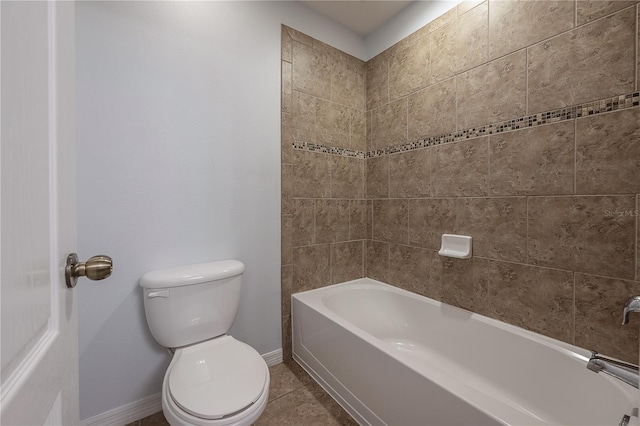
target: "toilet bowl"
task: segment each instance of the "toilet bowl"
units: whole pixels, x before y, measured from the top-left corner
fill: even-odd
[[[162,389],[162,408],[167,421],[173,426],[179,425],[242,426],[253,424],[263,412],[268,401],[270,377],[267,364],[254,348],[226,334],[231,327],[239,306],[239,291],[244,264],[237,261],[221,261],[150,272],[141,277],[140,283],[144,291],[145,311],[150,330],[158,342],[173,351],[173,357],[164,377]]]
[[[177,350],[168,368],[163,382],[162,403],[165,416],[172,424],[180,424],[222,426],[251,424],[256,421],[264,409],[268,401],[270,377],[266,363],[254,349],[230,336],[226,335],[212,340]]]

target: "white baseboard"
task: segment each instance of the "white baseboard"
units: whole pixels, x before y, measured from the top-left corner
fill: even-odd
[[[124,405],[81,421],[80,424],[83,426],[123,426],[140,419],[156,413],[162,411],[161,396],[161,392],[142,399]]]
[[[162,411],[161,394],[159,393],[124,405],[81,421],[80,426],[124,426],[130,423],[156,413]],[[278,349],[271,352],[261,355],[269,367],[279,364],[283,362],[283,349]]]
[[[283,362],[283,352],[282,348],[270,352],[262,355],[263,358],[269,367],[279,364]]]

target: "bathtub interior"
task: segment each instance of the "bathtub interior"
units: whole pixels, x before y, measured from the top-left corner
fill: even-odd
[[[590,372],[585,367],[589,351],[571,345],[369,279],[362,279],[295,295],[355,335],[386,351],[391,357],[410,366],[418,374],[425,375],[442,387],[469,400],[473,404],[493,405],[486,398],[501,402],[493,407],[508,406],[537,420],[542,424],[606,424],[611,422],[611,414],[597,408],[606,403],[619,420],[622,414],[637,406],[638,395],[627,385],[603,375]],[[491,413],[499,419],[501,414]]]

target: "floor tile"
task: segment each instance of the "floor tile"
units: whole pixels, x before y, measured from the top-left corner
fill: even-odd
[[[262,415],[254,425],[259,426],[296,426],[300,425],[311,426],[349,426],[358,424],[314,381],[297,390],[289,393],[269,403]]]
[[[269,401],[272,401],[300,388],[306,385],[312,381],[312,378],[293,360],[288,360],[283,363],[270,367],[270,390]]]
[[[139,421],[139,426],[168,426],[169,424],[161,411],[150,416],[144,418]]]

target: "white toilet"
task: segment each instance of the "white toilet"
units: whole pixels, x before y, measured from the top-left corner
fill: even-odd
[[[163,413],[171,425],[235,426],[250,425],[257,420],[264,410],[268,400],[270,377],[266,363],[256,350],[226,334],[232,325],[239,307],[241,282],[244,264],[234,259],[154,271],[144,274],[140,281],[144,294],[144,303],[148,325],[153,336],[163,346],[172,349],[174,355],[164,377],[162,392]]]

